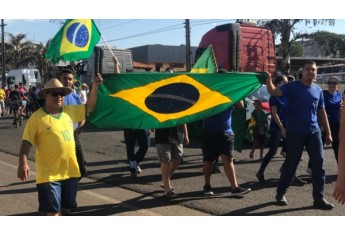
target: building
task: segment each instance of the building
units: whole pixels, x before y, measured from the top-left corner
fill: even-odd
[[[171,67],[176,71],[186,71],[186,46],[184,45],[176,46],[172,46],[156,44],[154,45],[147,45],[129,48],[132,52],[133,61],[145,64],[149,67],[152,67],[154,71],[160,72],[165,71],[166,68]],[[194,64],[195,54],[198,47],[191,47],[191,53],[190,60],[192,65]]]

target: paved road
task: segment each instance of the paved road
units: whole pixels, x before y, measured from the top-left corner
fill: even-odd
[[[212,215],[249,215],[253,216],[268,215],[274,216],[279,215],[309,216],[316,215],[329,215],[340,216],[345,214],[345,207],[336,203],[331,195],[336,177],[336,164],[331,149],[325,149],[325,167],[327,175],[327,183],[325,187],[325,198],[336,205],[335,209],[331,211],[316,210],[312,208],[312,188],[309,177],[305,171],[308,159],[304,153],[304,159],[297,170],[297,174],[310,183],[302,187],[291,186],[286,196],[289,202],[289,206],[275,206],[274,197],[278,179],[278,170],[284,159],[278,156],[272,160],[267,169],[266,178],[269,181],[265,184],[258,183],[255,174],[259,167],[260,163],[257,159],[253,160],[249,159],[249,150],[245,149],[242,153],[237,153],[236,169],[239,183],[254,190],[242,199],[231,198],[229,184],[224,174],[216,174],[212,176],[212,185],[216,194],[211,197],[203,196],[201,191],[203,186],[202,161],[199,140],[192,140],[191,144],[185,148],[185,156],[184,161],[173,177],[172,183],[179,197],[172,200],[167,200],[162,197],[163,193],[159,186],[160,180],[159,164],[156,157],[155,146],[150,147],[145,160],[142,164],[143,173],[136,179],[130,178],[126,160],[125,147],[123,141],[123,135],[121,131],[103,131],[101,132],[83,132],[81,138],[85,151],[86,158],[89,164],[89,175],[81,183],[81,194],[78,195],[80,204],[77,214],[94,215],[106,215],[127,214],[128,209],[124,209],[120,206],[116,209],[107,211],[97,210],[102,206],[108,206],[106,201],[97,205],[92,201],[96,196],[83,191],[91,191],[102,194],[104,188],[113,191],[112,196],[123,190],[128,190],[136,196],[124,201],[120,198],[111,201],[119,203],[129,203],[139,209],[150,211],[155,208],[154,204],[161,206],[163,210],[153,214],[166,215],[177,215],[184,214],[183,210],[175,212],[166,207],[182,207],[196,210],[192,212],[185,211],[185,215],[200,214],[204,213]],[[9,119],[0,119],[1,136],[0,151],[14,155],[18,153],[23,127],[13,128]],[[24,187],[33,184],[34,177],[32,176],[30,181],[26,184],[12,178],[5,180],[10,189],[1,192],[7,193],[8,197],[14,196],[33,194],[34,190],[32,186],[28,188]],[[0,215],[32,214],[36,206],[30,210],[23,210],[15,213],[3,210]],[[12,170],[15,174],[15,168],[8,168],[7,172],[10,176]],[[33,158],[34,153],[32,150],[29,158]],[[30,203],[36,205],[36,199]],[[5,162],[0,155],[1,163]],[[147,196],[151,200],[144,200]],[[2,202],[3,193],[0,198]]]

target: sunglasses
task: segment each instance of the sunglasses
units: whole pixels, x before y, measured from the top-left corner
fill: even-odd
[[[328,85],[338,85],[338,82],[328,82]]]
[[[65,96],[65,93],[62,91],[53,91],[49,93],[51,94],[50,95],[53,97],[61,96],[61,97]]]

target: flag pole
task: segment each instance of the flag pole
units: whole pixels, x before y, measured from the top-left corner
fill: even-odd
[[[115,57],[115,56],[112,51],[110,47],[107,43],[102,34],[101,37],[103,41],[106,45],[113,57]]]
[[[119,64],[119,62],[117,58],[114,54],[104,38],[102,34],[101,37],[103,41],[106,45],[113,57],[114,63],[116,63],[114,71],[116,74],[120,73]]]

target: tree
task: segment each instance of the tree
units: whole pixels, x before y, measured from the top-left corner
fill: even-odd
[[[337,34],[325,31],[319,31],[308,35],[309,39],[315,40],[318,44],[322,45],[323,49],[325,50],[326,56],[335,57],[345,57],[345,35],[343,34]]]
[[[271,19],[269,20],[259,20],[257,24],[270,28],[272,32],[276,37],[280,36],[281,43],[279,48],[280,56],[282,56],[281,64],[277,66],[279,70],[280,69],[283,74],[289,74],[290,68],[290,62],[292,43],[297,41],[299,39],[306,38],[309,34],[300,32],[295,33],[295,28],[296,24],[304,22],[306,26],[312,24],[315,26],[319,24],[325,24],[334,25],[336,20],[328,19]]]
[[[6,53],[6,64],[11,68],[22,68],[36,66],[31,64],[34,60],[34,55],[35,45],[30,41],[25,41],[26,36],[27,35],[23,34],[14,35],[10,33],[8,33],[9,37],[6,48],[7,48]]]

